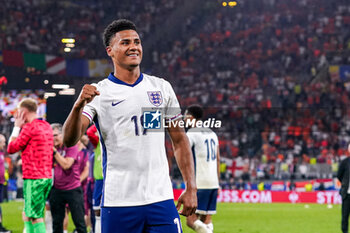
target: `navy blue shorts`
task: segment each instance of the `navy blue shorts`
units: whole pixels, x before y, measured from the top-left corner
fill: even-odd
[[[164,201],[146,205],[129,207],[101,207],[101,219],[102,233],[182,233],[181,221],[173,200]]]
[[[102,179],[100,180],[95,180],[94,188],[93,193],[93,201],[92,199],[93,209],[95,210],[99,210],[100,208],[102,196],[103,186],[103,181]]]
[[[196,212],[197,214],[208,215],[216,214],[216,209],[217,199],[218,189],[198,189],[197,192],[198,206]]]

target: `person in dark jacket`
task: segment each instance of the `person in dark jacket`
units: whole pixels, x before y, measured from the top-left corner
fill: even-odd
[[[348,221],[350,210],[350,192],[349,183],[350,163],[350,145],[349,143],[348,150],[348,157],[346,158],[340,163],[337,175],[337,177],[341,183],[340,196],[341,194],[342,200],[342,213],[341,228],[343,233],[348,233]]]

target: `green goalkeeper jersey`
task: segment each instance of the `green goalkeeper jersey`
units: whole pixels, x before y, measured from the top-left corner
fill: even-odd
[[[102,162],[101,144],[100,141],[99,141],[94,151],[94,165],[93,172],[94,178],[95,180],[99,180],[103,179]]]

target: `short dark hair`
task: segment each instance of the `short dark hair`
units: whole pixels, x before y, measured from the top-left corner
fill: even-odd
[[[132,30],[137,31],[136,26],[132,21],[125,19],[118,19],[120,20],[115,20],[106,27],[103,34],[103,40],[105,47],[108,47],[110,44],[111,39],[114,37],[117,32],[125,30]]]
[[[187,110],[188,114],[192,115],[195,119],[200,120],[203,116],[203,108],[201,106],[197,105],[192,105],[187,108]]]

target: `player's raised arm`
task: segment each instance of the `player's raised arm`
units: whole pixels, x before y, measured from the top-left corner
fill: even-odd
[[[171,126],[168,130],[172,141],[175,157],[183,178],[186,185],[186,189],[179,198],[177,208],[179,210],[179,214],[186,216],[194,214],[196,210],[197,206],[197,198],[196,194],[197,190],[196,185],[194,171],[194,163],[190,147],[189,141],[185,133],[184,129],[178,126]],[[182,204],[183,206],[182,210],[180,210]]]
[[[83,87],[78,98],[74,104],[72,109],[63,126],[63,140],[64,144],[68,147],[74,146],[77,143],[81,136],[86,130],[89,124],[89,119],[81,114],[85,105],[93,100],[95,96],[100,94],[96,87],[92,85],[87,84],[83,86]]]

